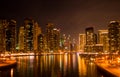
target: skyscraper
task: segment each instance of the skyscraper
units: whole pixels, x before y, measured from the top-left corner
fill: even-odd
[[[5,30],[8,24],[7,20],[5,19],[0,19],[0,52],[5,52],[6,50],[6,49],[5,45],[6,47],[5,43],[6,45],[5,38],[6,40],[5,34]]]
[[[46,38],[47,42],[47,47],[48,51],[54,52],[52,51],[58,51],[59,47],[60,43],[59,45],[60,41],[60,31],[56,28],[55,28],[54,24],[50,23],[48,23],[47,26]]]
[[[61,51],[64,51],[65,49],[65,45],[66,35],[64,34],[60,36],[60,47]]]
[[[24,21],[24,28],[25,32],[24,37],[24,43],[25,49],[23,50],[31,52],[34,50],[34,36],[33,38],[34,31],[33,33],[34,29],[34,20],[30,18],[26,18]]]
[[[71,36],[69,34],[68,36],[64,34],[61,36],[61,42],[62,50],[65,51],[70,51],[74,48],[72,48],[72,43]]]
[[[18,36],[19,34],[18,43],[19,51],[25,52],[24,51],[24,37],[25,31],[23,26],[22,25],[19,29],[19,31]]]
[[[85,34],[79,34],[79,50],[85,51],[84,50],[84,49],[86,42],[86,38]]]
[[[37,22],[34,23],[34,27],[33,32],[34,30],[33,35],[34,47],[34,51],[37,52],[38,48],[38,37],[41,33],[41,29],[38,24]]]
[[[94,41],[93,39],[94,31],[93,27],[89,27],[88,29],[87,27],[85,33],[86,31],[86,45],[93,45]]]
[[[15,52],[16,48],[16,21],[14,20],[8,20],[8,24],[5,30],[6,44],[6,51],[13,52]]]
[[[37,52],[38,48],[38,35],[41,34],[41,29],[38,24],[38,23],[34,21],[34,20],[30,18],[26,18],[24,21],[24,26],[23,27],[21,26],[18,35],[19,33],[19,43],[18,47],[19,45],[19,50],[25,52]]]
[[[97,36],[94,32],[94,31],[93,27],[88,27],[88,29],[87,27],[85,31],[86,35],[86,40],[85,51],[89,52],[93,52],[94,50],[93,51],[93,47],[97,42]]]
[[[39,34],[38,39],[38,51],[40,52],[44,52],[45,50],[45,36],[43,34]]]
[[[108,52],[109,51],[109,47],[108,34],[108,30],[98,30],[98,44],[101,44],[103,47],[103,52]]]
[[[119,22],[115,21],[111,21],[109,25],[108,26],[108,30],[109,44],[109,48],[110,52],[115,52],[120,50],[120,26]]]

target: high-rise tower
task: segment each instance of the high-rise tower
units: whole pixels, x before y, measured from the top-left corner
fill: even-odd
[[[28,51],[30,52],[34,50],[34,41],[33,36],[34,32],[33,34],[34,28],[34,20],[29,18],[26,18],[24,21],[24,28],[25,32],[24,37],[24,42],[25,46],[24,44],[25,48],[25,49],[23,50]]]
[[[79,34],[79,50],[84,51],[84,47],[86,43],[86,38],[85,34]]]
[[[60,46],[59,42],[60,44],[60,31],[56,28],[55,28],[54,24],[50,23],[48,23],[47,26],[46,41],[47,39],[47,49],[52,52],[53,51],[57,51],[59,48],[59,44]]]
[[[6,40],[5,34],[6,34],[5,30],[8,25],[8,23],[6,19],[0,19],[0,52],[5,52],[6,50],[6,45],[4,44],[6,44],[5,40]]]
[[[25,52],[24,51],[24,33],[25,35],[24,27],[22,25],[19,29],[19,31],[18,36],[19,34],[18,43],[19,51]]]
[[[45,50],[45,36],[43,34],[39,34],[38,39],[38,51],[40,52],[44,52]]]
[[[120,50],[120,26],[119,22],[115,21],[111,21],[109,25],[108,26],[108,31],[109,45],[109,49],[111,52],[115,52]]]
[[[88,29],[87,27],[85,31],[86,35],[86,40],[85,51],[89,52],[93,52],[94,51],[93,47],[97,42],[97,36],[94,32],[94,31],[93,27],[88,27]]]
[[[33,32],[34,30],[33,35],[34,46],[33,44],[34,48],[34,51],[37,52],[38,50],[38,46],[39,48],[38,43],[39,45],[38,40],[39,40],[38,37],[41,33],[41,29],[36,21],[35,23],[34,21],[34,29]]]
[[[109,47],[108,34],[108,30],[98,30],[98,44],[102,45],[103,47],[103,52],[108,52],[109,51]]]
[[[14,20],[8,20],[8,24],[5,30],[6,44],[6,51],[13,52],[15,52],[16,48],[16,21]]]

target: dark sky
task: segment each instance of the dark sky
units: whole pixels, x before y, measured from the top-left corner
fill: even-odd
[[[77,38],[79,33],[83,33],[85,32],[85,28],[92,26],[94,27],[96,31],[99,29],[107,29],[107,26],[111,20],[120,20],[120,0],[1,0],[0,3],[0,17],[11,18],[13,18],[17,20],[19,26],[22,25],[23,21],[25,17],[31,17],[35,20],[39,22],[39,25],[43,28],[41,29],[45,29],[47,23],[50,22],[54,23],[56,26],[56,27],[60,28],[62,33],[71,34],[72,37]]]

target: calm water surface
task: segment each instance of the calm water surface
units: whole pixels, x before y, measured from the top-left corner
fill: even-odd
[[[16,59],[18,63],[17,67],[10,69],[0,71],[0,77],[103,77],[97,70],[95,64],[91,62],[85,60],[85,58],[80,56],[76,54],[67,54],[62,55],[52,55],[36,56],[25,56],[15,57],[15,59]]]

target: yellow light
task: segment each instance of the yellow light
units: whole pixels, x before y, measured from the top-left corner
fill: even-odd
[[[13,77],[13,69],[11,69],[11,77]]]

